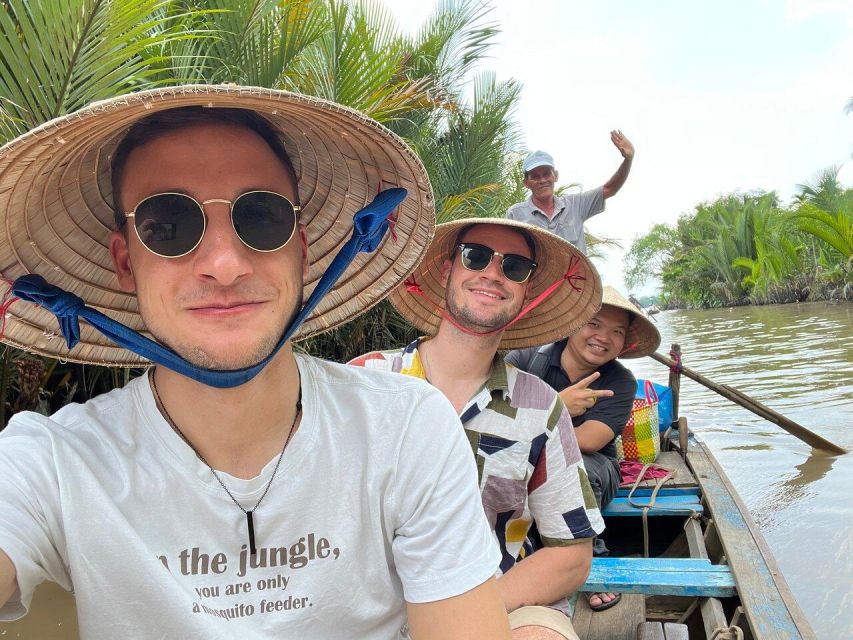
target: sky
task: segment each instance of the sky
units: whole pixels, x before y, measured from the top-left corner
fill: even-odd
[[[554,155],[562,183],[578,182],[586,189],[602,185],[618,168],[622,158],[609,139],[610,129],[621,129],[636,147],[636,157],[626,185],[586,227],[592,233],[616,239],[624,245],[596,263],[604,282],[626,291],[622,279],[623,255],[633,240],[657,223],[672,223],[700,203],[735,191],[775,190],[786,203],[796,192],[796,187],[831,165],[841,165],[840,181],[853,187],[853,115],[844,111],[853,94],[853,0],[717,0],[710,2],[611,0],[492,0],[489,18],[502,30],[481,69],[495,71],[499,80],[514,78],[524,85],[516,118],[521,128],[523,150],[544,149]],[[414,33],[436,6],[434,0],[385,0],[403,30]]]

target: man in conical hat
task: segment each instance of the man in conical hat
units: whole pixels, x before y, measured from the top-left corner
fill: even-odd
[[[620,484],[621,476],[616,455],[615,438],[621,434],[629,418],[633,404],[636,382],[631,371],[618,362],[616,358],[638,358],[656,351],[661,339],[656,327],[641,311],[612,287],[605,285],[601,309],[572,335],[553,344],[512,351],[506,357],[507,362],[542,379],[559,392],[571,415],[577,439],[597,502],[602,509],[611,502]],[[592,610],[604,610],[619,602],[618,594],[602,593],[589,596]],[[607,551],[601,539],[596,539],[596,554],[603,554]]]
[[[398,137],[358,113],[320,100],[283,92],[232,86],[188,86],[139,93],[95,104],[40,127],[0,149],[0,266],[3,278],[4,342],[30,351],[76,362],[126,366],[157,365],[119,390],[46,416],[19,413],[0,436],[0,619],[13,619],[27,612],[35,586],[47,579],[75,592],[82,638],[399,638],[407,622],[412,638],[508,637],[510,631],[493,576],[499,560],[477,495],[476,476],[458,420],[446,398],[428,386],[294,354],[291,343],[344,322],[376,303],[415,267],[434,229],[430,184],[421,164]],[[445,553],[460,529],[470,533],[458,555]]]
[[[498,581],[515,638],[578,638],[564,612],[566,597],[586,582],[592,555],[592,539],[604,526],[587,480],[568,413],[554,390],[540,380],[506,364],[497,350],[537,345],[565,335],[586,322],[600,306],[601,286],[597,273],[585,256],[569,243],[537,227],[500,219],[469,219],[439,225],[427,255],[406,283],[391,294],[390,300],[408,322],[428,335],[402,348],[368,354],[351,362],[365,367],[396,372],[427,380],[446,395],[460,415],[477,467],[483,506],[502,557]],[[546,547],[530,555],[524,541],[535,522]]]

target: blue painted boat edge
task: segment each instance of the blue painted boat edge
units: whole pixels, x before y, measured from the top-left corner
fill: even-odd
[[[641,517],[645,507],[649,507],[647,516],[690,516],[694,514],[704,514],[704,508],[697,495],[669,495],[665,496],[657,495],[654,505],[650,506],[650,497],[635,496],[630,503],[627,497],[615,497],[601,512],[604,517]]]
[[[786,583],[764,539],[745,506],[734,490],[723,469],[707,447],[691,432],[689,436],[687,462],[699,484],[710,515],[713,519],[738,588],[738,592],[755,640],[816,640],[816,636]],[[749,543],[750,549],[747,553],[737,549],[733,533]]]

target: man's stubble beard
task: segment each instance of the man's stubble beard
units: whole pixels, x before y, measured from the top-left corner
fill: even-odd
[[[504,327],[516,317],[521,310],[522,305],[524,301],[520,300],[515,310],[507,310],[496,314],[487,319],[479,317],[472,311],[468,308],[458,303],[455,290],[449,289],[446,290],[446,305],[448,314],[457,322],[464,327],[476,331],[481,332],[492,331]]]
[[[288,316],[281,324],[276,333],[271,333],[262,340],[253,350],[231,359],[218,359],[204,349],[196,345],[174,342],[162,337],[151,331],[157,341],[169,348],[194,366],[200,368],[214,370],[231,370],[248,368],[257,364],[270,355],[302,307],[303,295],[303,288],[299,287],[298,296]],[[139,309],[147,327],[151,326],[145,319],[145,313]]]

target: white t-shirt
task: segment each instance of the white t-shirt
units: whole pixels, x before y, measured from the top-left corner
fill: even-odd
[[[464,593],[494,576],[499,559],[480,501],[474,464],[458,418],[442,394],[422,381],[297,356],[303,384],[303,416],[269,491],[254,517],[258,552],[253,563],[248,555],[246,518],[191,449],[173,432],[156,407],[146,375],[82,405],[69,405],[49,418],[29,412],[15,416],[0,437],[0,546],[16,565],[19,590],[0,611],[0,620],[23,616],[37,584],[48,578],[75,592],[82,638],[399,638],[405,615],[405,602],[429,602]],[[222,479],[245,508],[251,508],[263,492],[276,464],[273,458],[256,478],[245,481],[221,472]]]

